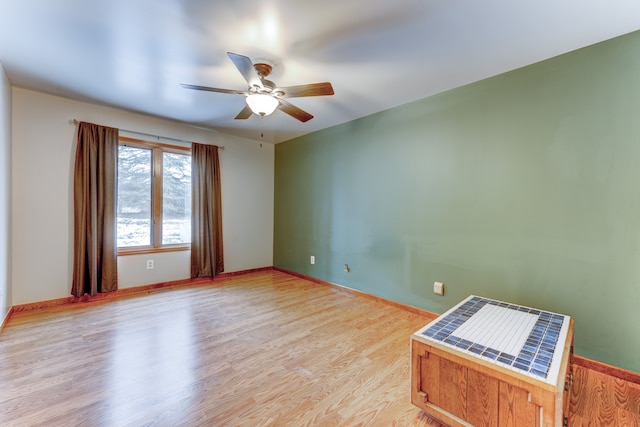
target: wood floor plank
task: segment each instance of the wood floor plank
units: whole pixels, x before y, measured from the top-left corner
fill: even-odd
[[[14,313],[0,337],[0,419],[5,426],[58,426],[79,425],[102,426],[178,426],[182,425],[255,426],[321,425],[326,426],[441,426],[409,403],[409,336],[432,318],[364,297],[354,295],[276,271],[265,271],[143,295],[129,295],[117,299]]]

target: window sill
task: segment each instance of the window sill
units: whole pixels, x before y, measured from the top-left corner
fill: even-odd
[[[191,245],[173,245],[169,246],[165,246],[157,248],[151,247],[120,248],[119,248],[117,252],[117,256],[124,256],[144,254],[170,252],[187,251],[191,249]]]

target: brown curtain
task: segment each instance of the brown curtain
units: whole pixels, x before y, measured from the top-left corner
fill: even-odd
[[[78,132],[74,177],[74,257],[72,295],[79,297],[86,294],[95,295],[100,292],[110,292],[117,289],[117,249],[116,226],[116,191],[118,144],[118,129],[106,127],[90,123],[80,122]]]
[[[193,143],[192,148],[192,230],[191,253],[191,278],[212,277],[219,273],[224,271],[224,265],[222,235],[221,189],[218,150],[217,146]]]

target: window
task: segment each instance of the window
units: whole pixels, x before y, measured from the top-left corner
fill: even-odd
[[[119,254],[171,250],[189,249],[191,236],[191,148],[141,141],[120,136],[118,163],[117,240]]]

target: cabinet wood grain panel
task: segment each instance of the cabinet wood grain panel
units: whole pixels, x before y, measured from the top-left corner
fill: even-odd
[[[440,357],[427,352],[424,356],[420,358],[420,367],[419,374],[420,378],[421,390],[426,396],[426,400],[437,406],[441,406],[440,391],[439,383],[441,383],[440,376]]]
[[[468,378],[467,403],[467,415],[466,419],[472,424],[478,426],[496,426],[498,422],[498,412],[499,408],[498,403],[499,382],[497,379],[481,373],[475,370],[469,369],[467,374]]]
[[[437,385],[440,391],[439,400],[439,406],[446,411],[465,420],[467,413],[466,409],[467,397],[467,368],[443,358],[440,358],[440,376],[440,381]]]
[[[532,426],[539,425],[539,414],[540,408],[529,401],[529,394],[526,390],[501,382],[499,385],[499,425],[502,427],[509,427]]]

